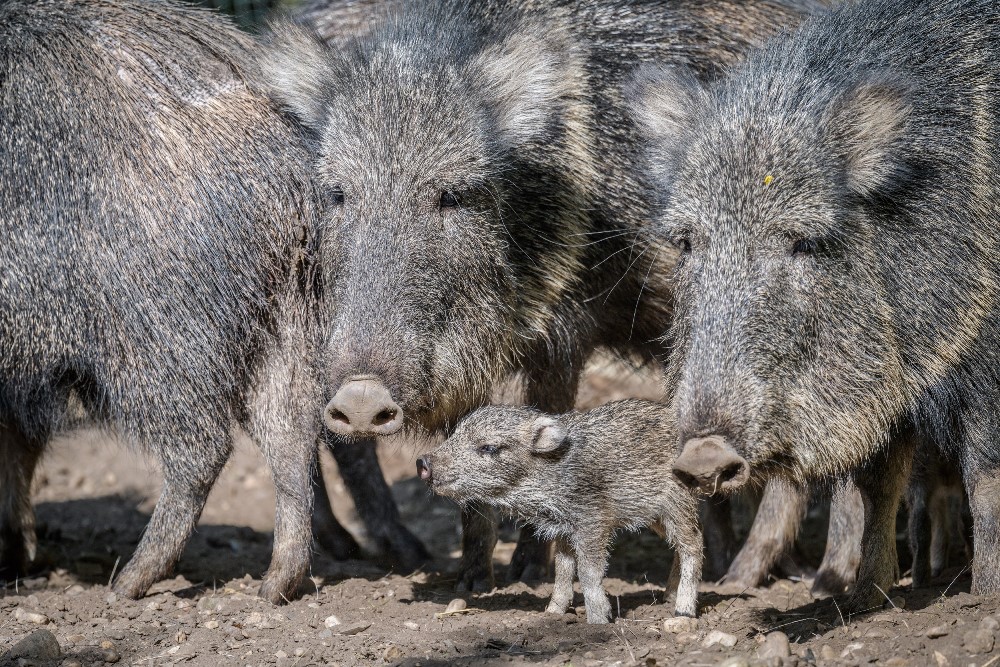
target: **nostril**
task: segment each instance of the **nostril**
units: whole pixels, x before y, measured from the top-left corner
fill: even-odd
[[[346,425],[350,425],[350,420],[348,416],[343,412],[338,409],[334,408],[330,408],[328,411],[329,418],[333,421],[345,424]]]
[[[673,473],[682,484],[690,489],[697,489],[699,486],[699,482],[697,478],[686,471],[674,468]]]
[[[719,472],[718,479],[719,482],[724,483],[732,480],[738,477],[744,470],[746,466],[743,462],[735,462],[725,467]]]
[[[376,426],[381,426],[391,422],[395,419],[398,413],[396,409],[387,408],[378,412],[373,418],[372,423]]]

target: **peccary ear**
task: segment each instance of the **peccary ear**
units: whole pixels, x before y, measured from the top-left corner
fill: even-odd
[[[881,75],[862,82],[836,101],[831,112],[828,133],[832,148],[843,157],[846,166],[847,184],[852,191],[864,197],[870,197],[884,187],[906,176],[906,165],[899,141],[906,131],[912,109],[911,100],[912,84],[908,81],[892,75]]]
[[[554,119],[579,86],[579,80],[584,74],[577,64],[571,41],[555,31],[546,34],[539,28],[528,28],[483,51],[476,57],[474,65],[481,73],[489,96],[496,111],[498,124],[509,147],[515,147],[529,141],[544,139]]]
[[[625,97],[638,130],[647,143],[656,167],[663,169],[675,160],[678,148],[678,139],[695,116],[706,95],[705,89],[692,71],[683,67],[646,65],[639,68],[625,91]]]
[[[297,117],[304,125],[315,128],[322,124],[324,114],[323,95],[324,86],[329,77],[326,56],[327,48],[316,34],[300,26],[289,23],[283,23],[274,26],[266,39],[266,44],[259,59],[262,77],[271,97],[283,107]]]
[[[531,451],[536,454],[542,454],[554,452],[563,446],[568,443],[568,435],[563,427],[555,420],[550,417],[538,417],[533,424],[532,437],[532,446]]]

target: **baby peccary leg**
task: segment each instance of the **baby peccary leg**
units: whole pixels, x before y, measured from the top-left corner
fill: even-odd
[[[588,623],[597,624],[609,623],[611,616],[611,606],[602,583],[608,564],[608,549],[609,535],[604,534],[596,536],[577,535],[570,538],[575,552],[579,578],[584,596]]]
[[[555,581],[552,596],[546,609],[548,613],[562,614],[567,611],[573,600],[573,585],[576,563],[572,547],[566,539],[560,538],[555,541],[554,563],[555,569]]]
[[[864,529],[864,518],[865,510],[861,495],[855,483],[851,480],[842,480],[835,485],[831,501],[828,533],[824,556],[810,593],[815,597],[824,597],[844,594],[856,582],[861,555],[861,542]]]
[[[179,558],[197,522],[212,487],[230,455],[232,445],[230,433],[189,431],[184,434],[184,442],[171,445],[150,446],[151,451],[169,452],[173,455],[162,459],[164,479],[163,489],[141,540],[132,558],[116,579],[112,587],[113,591],[126,597],[135,599],[144,595],[153,584],[169,575]],[[190,419],[191,423],[209,423],[209,420]]]
[[[742,588],[750,588],[762,585],[772,570],[788,549],[792,546],[808,507],[809,494],[805,489],[781,478],[775,477],[768,481],[750,532],[744,545],[730,566],[726,575],[726,582]]]
[[[864,505],[864,529],[861,544],[861,563],[856,586],[847,603],[848,610],[857,613],[879,607],[887,601],[887,591],[899,579],[899,570],[895,539],[895,524],[899,503],[909,475],[912,452],[912,442],[907,438],[896,438],[886,450],[875,456],[854,474]]]
[[[36,554],[35,520],[30,497],[30,491],[34,470],[43,449],[42,443],[27,437],[19,431],[3,427],[0,431],[0,458],[4,463],[0,468],[0,580],[12,580],[17,576],[25,573]]]

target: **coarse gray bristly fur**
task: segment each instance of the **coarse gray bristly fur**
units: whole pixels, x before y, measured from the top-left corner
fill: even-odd
[[[277,491],[274,555],[260,594],[275,603],[292,597],[310,562],[311,469],[322,403],[312,367],[307,243],[314,234],[315,214],[305,141],[300,129],[247,83],[257,79],[251,40],[215,14],[166,3],[119,0],[11,0],[0,5],[0,236],[0,453],[0,566],[6,576],[24,570],[36,552],[29,486],[39,455],[62,426],[70,396],[76,396],[92,420],[160,460],[165,487],[134,555],[113,584],[113,590],[137,598],[173,568],[232,449],[232,431],[243,427],[258,443],[271,467]]]

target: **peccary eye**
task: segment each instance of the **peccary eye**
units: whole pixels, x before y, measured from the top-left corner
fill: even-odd
[[[331,199],[334,205],[343,205],[345,202],[345,195],[342,189],[339,188],[334,190],[331,194]]]
[[[685,254],[689,254],[691,251],[691,243],[689,238],[685,237],[678,237],[673,240],[673,243],[678,250]]]
[[[814,255],[818,247],[817,241],[813,239],[800,239],[793,244],[792,253],[793,256],[802,255]]]
[[[459,202],[458,198],[453,192],[443,191],[441,194],[439,204],[440,209],[451,209],[459,207]]]
[[[480,455],[487,456],[494,456],[500,452],[500,448],[494,445],[488,444],[483,444],[478,447],[477,451]]]

